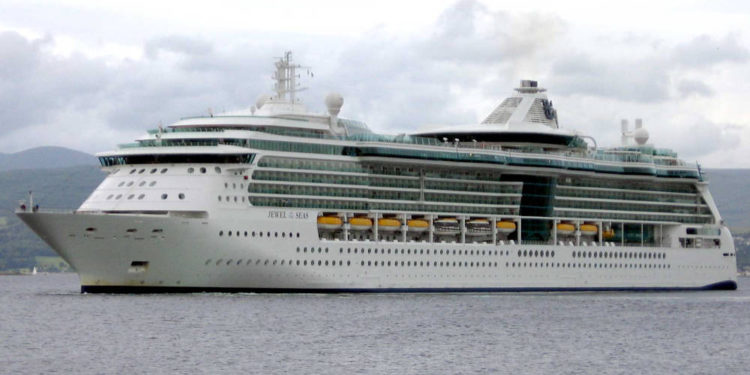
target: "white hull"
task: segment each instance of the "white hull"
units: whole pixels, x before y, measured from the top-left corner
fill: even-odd
[[[176,291],[221,290],[330,292],[335,291],[422,291],[672,289],[736,288],[736,266],[731,238],[727,230],[721,248],[693,249],[649,247],[621,247],[501,244],[481,244],[375,241],[335,241],[319,239],[316,222],[317,212],[310,211],[284,218],[271,218],[267,209],[248,208],[217,213],[208,218],[190,218],[161,215],[146,215],[19,212],[18,216],[79,272],[83,291]],[[635,257],[615,257],[615,253],[629,253]],[[573,255],[585,251],[585,257]]]

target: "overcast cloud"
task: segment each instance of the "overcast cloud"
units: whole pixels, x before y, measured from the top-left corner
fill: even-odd
[[[304,80],[309,89],[301,95],[311,109],[323,112],[322,98],[330,91],[340,92],[345,99],[342,116],[366,121],[374,130],[398,134],[434,124],[479,123],[523,79],[538,79],[556,105],[562,125],[594,136],[600,145],[614,145],[619,139],[619,118],[643,118],[656,147],[671,147],[688,159],[713,167],[750,167],[750,111],[745,103],[750,87],[747,9],[726,9],[708,4],[680,10],[662,6],[638,22],[624,22],[608,12],[591,11],[584,3],[571,3],[572,12],[543,1],[538,8],[500,8],[480,1],[468,0],[453,2],[438,2],[421,12],[411,12],[414,20],[404,27],[403,15],[387,16],[399,2],[386,2],[385,9],[369,8],[370,15],[359,13],[361,27],[345,14],[329,14],[341,3],[327,1],[330,12],[318,12],[321,18],[286,31],[273,27],[276,10],[256,8],[248,25],[227,15],[225,24],[214,22],[209,9],[203,22],[159,13],[148,3],[136,3],[120,12],[95,3],[63,1],[47,7],[22,2],[6,4],[0,21],[0,146],[6,153],[43,145],[59,145],[93,153],[110,149],[127,142],[162,123],[166,125],[182,117],[252,106],[258,96],[270,91],[273,59],[290,48],[298,62],[311,67],[315,78]],[[188,7],[180,11],[190,16],[205,10]],[[303,2],[288,1],[297,8],[314,7]],[[691,20],[702,11],[708,11],[698,24]],[[337,22],[350,29],[330,27]],[[618,12],[627,16],[628,8]]]

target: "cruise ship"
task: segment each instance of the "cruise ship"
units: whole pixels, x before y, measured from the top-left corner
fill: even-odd
[[[120,145],[116,150],[96,154],[107,177],[77,209],[67,211],[38,208],[29,200],[15,213],[79,273],[82,292],[270,292],[274,293],[447,292],[737,289],[737,274],[734,242],[718,211],[699,165],[680,160],[674,151],[652,147],[641,121],[621,122],[622,145],[601,149],[593,138],[559,126],[557,111],[536,81],[525,80],[479,124],[439,128],[392,136],[373,133],[364,122],[339,117],[344,101],[342,95],[331,93],[324,100],[327,113],[310,113],[298,98],[300,66],[287,53],[275,62],[275,94],[261,96],[250,109],[188,118],[149,131],[133,143]]]

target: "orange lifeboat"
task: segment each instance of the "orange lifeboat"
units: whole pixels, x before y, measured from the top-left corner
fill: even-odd
[[[575,230],[575,226],[573,224],[567,223],[561,223],[557,224],[557,231],[558,235],[569,235],[573,234]]]
[[[367,217],[354,217],[349,220],[350,228],[355,231],[359,231],[368,230],[372,227],[373,223],[371,219]]]
[[[581,225],[580,226],[580,231],[582,235],[587,236],[592,236],[597,234],[598,232],[598,228],[596,225],[590,224],[583,224]]]
[[[426,231],[429,227],[429,223],[427,220],[421,219],[411,219],[407,221],[408,230],[416,232],[421,232]]]
[[[319,229],[328,230],[335,230],[341,228],[343,222],[341,218],[337,216],[319,216],[317,219],[317,224]]]
[[[401,228],[401,224],[400,220],[392,218],[382,218],[378,219],[378,229],[381,231],[395,231],[400,229]]]
[[[498,221],[496,224],[497,231],[498,233],[507,234],[511,233],[516,230],[516,223],[512,221],[504,220],[502,221]]]

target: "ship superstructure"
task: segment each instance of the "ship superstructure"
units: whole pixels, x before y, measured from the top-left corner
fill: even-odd
[[[185,119],[149,132],[134,143],[97,155],[108,176],[77,210],[68,212],[22,209],[16,214],[79,272],[83,292],[227,291],[316,292],[697,289],[736,289],[736,262],[732,238],[713,202],[700,167],[680,160],[675,153],[648,145],[648,133],[638,121],[632,131],[623,123],[623,145],[608,149],[599,149],[593,139],[560,127],[556,110],[536,81],[525,81],[480,124],[443,128],[393,136],[374,134],[364,123],[339,117],[344,98],[334,93],[325,98],[328,114],[309,113],[296,97],[296,66],[288,53],[276,63],[276,94],[262,97],[248,110]]]

